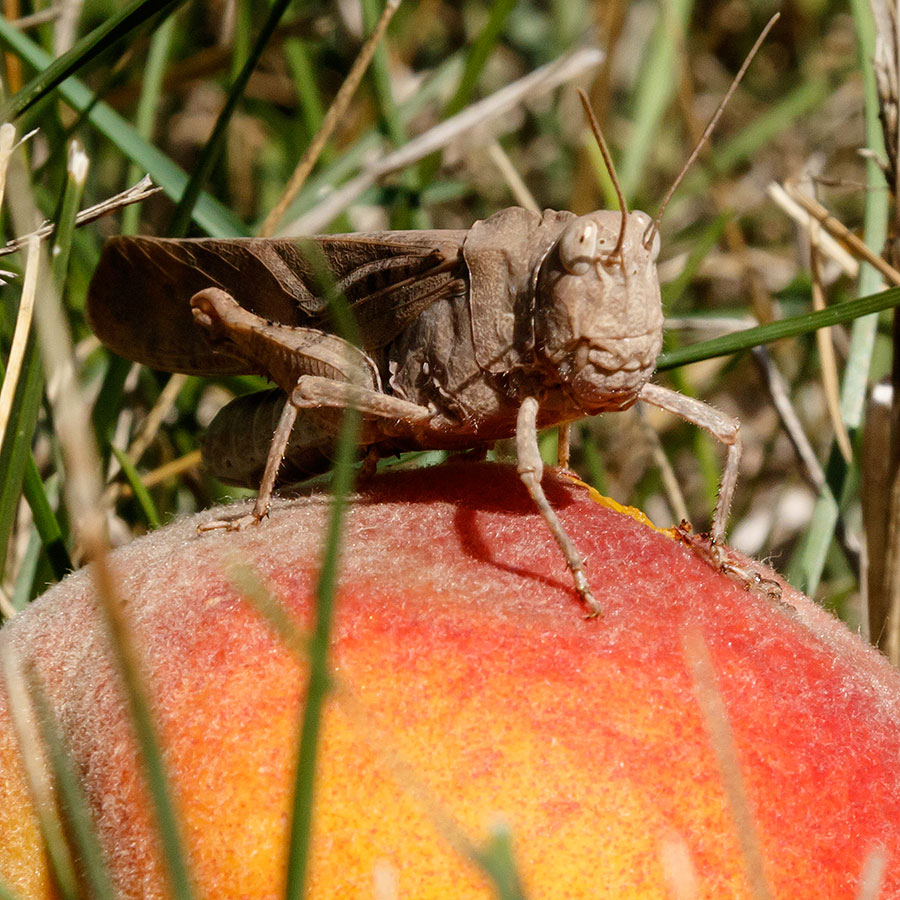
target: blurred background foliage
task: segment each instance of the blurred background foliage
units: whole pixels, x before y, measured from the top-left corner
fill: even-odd
[[[115,20],[125,7],[111,0],[48,3],[5,0],[0,28],[7,113],[20,134],[39,129],[25,146],[37,203],[50,220],[60,217],[69,143],[78,140],[91,161],[81,206],[115,195],[148,171],[165,191],[76,231],[60,285],[75,347],[76,368],[105,467],[112,536],[119,543],[182,512],[203,508],[237,493],[206,476],[196,452],[203,428],[226,399],[260,385],[252,378],[172,378],[111,357],[91,335],[82,316],[86,289],[105,237],[119,232],[232,236],[257,233],[314,134],[381,9],[380,0],[271,5],[263,0],[136,4],[138,24],[116,39],[79,49],[78,40]],[[565,87],[531,96],[516,109],[449,143],[442,152],[379,180],[327,226],[333,231],[463,227],[519,200],[505,168],[514,169],[538,205],[584,212],[616,204],[574,89],[587,89],[610,145],[629,205],[653,213],[775,6],[762,0],[512,1],[403,0],[350,107],[281,225],[300,221],[336,187],[446,117],[579,46],[599,46],[606,60]],[[890,197],[873,154],[882,157],[871,69],[872,23],[868,5],[799,0],[781,8],[781,17],[663,220],[661,265],[669,349],[812,309],[810,236],[768,196],[770,183],[815,176],[817,196],[842,223],[881,250]],[[730,531],[735,546],[766,559],[862,630],[867,628],[861,499],[866,487],[860,464],[865,387],[890,373],[892,353],[889,313],[831,331],[852,450],[850,463],[836,450],[820,347],[812,334],[658,374],[658,380],[741,417],[745,450]],[[573,434],[573,468],[604,493],[641,507],[660,525],[676,523],[685,511],[699,528],[708,525],[724,454],[707,435],[660,412],[636,410],[580,422]],[[54,429],[53,389],[21,379],[1,456],[0,552],[5,613],[19,609],[80,556],[60,496],[66,478]],[[846,271],[826,255],[819,280],[829,305],[878,290],[879,278]],[[24,87],[48,61],[74,48],[69,80],[24,108]],[[19,305],[21,278],[12,277],[0,300],[0,349],[7,360]],[[188,176],[208,159],[211,164],[197,205],[176,204]],[[140,452],[127,455],[153,409],[161,420]],[[785,408],[796,416],[794,444],[784,427]],[[217,121],[224,125],[220,146],[209,146]],[[781,377],[780,416],[770,384]],[[542,449],[553,460],[555,435],[547,434]],[[808,443],[806,463],[794,445],[799,436]],[[5,267],[21,272],[18,254]]]

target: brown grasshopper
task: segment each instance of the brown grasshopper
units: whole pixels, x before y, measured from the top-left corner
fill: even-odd
[[[358,348],[334,334],[313,264],[300,241],[284,239],[194,240],[118,237],[108,241],[88,292],[87,314],[94,332],[111,351],[157,369],[194,374],[256,373],[272,379],[279,391],[240,397],[224,408],[210,425],[203,458],[216,476],[230,483],[261,488],[248,516],[206,523],[203,529],[244,527],[266,517],[274,487],[325,471],[344,408],[356,408],[362,415],[360,445],[376,456],[411,450],[487,448],[499,439],[515,436],[520,477],[562,550],[579,594],[594,615],[598,612],[579,553],[544,496],[537,429],[561,425],[559,465],[568,464],[567,424],[584,417],[628,408],[641,400],[676,414],[708,431],[728,448],[711,530],[713,544],[723,539],[741,453],[738,421],[702,403],[650,382],[662,343],[663,319],[656,262],[659,251],[658,227],[668,196],[654,221],[644,212],[628,211],[616,183],[621,211],[598,211],[583,216],[548,209],[541,215],[514,206],[466,229],[316,236],[311,238],[354,314],[362,337]],[[754,48],[706,130],[703,143],[747,67]],[[614,181],[615,176],[585,96],[581,95]]]

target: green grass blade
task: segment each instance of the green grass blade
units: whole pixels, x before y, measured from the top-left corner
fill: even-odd
[[[824,310],[791,317],[769,324],[743,330],[664,353],[659,358],[657,367],[660,371],[703,360],[735,353],[785,338],[809,333],[822,328],[850,322],[862,316],[871,314],[900,305],[900,287],[894,287],[870,296],[833,305]]]
[[[35,526],[44,544],[44,548],[57,581],[73,569],[60,526],[48,498],[31,450],[31,445],[41,405],[43,377],[39,355],[34,337],[29,340],[24,359],[23,377],[18,387],[3,448],[0,452],[0,469],[4,474],[0,487],[0,571],[4,569],[9,536],[14,525],[19,496],[23,492],[32,512]],[[3,367],[0,363],[0,378],[3,374]]]
[[[211,172],[221,155],[227,127],[245,90],[250,77],[267,45],[292,0],[276,0],[261,28],[251,51],[230,89],[225,103],[217,119],[211,135],[205,145],[194,167],[190,178],[178,202],[169,231],[170,236],[181,237],[187,233],[193,214],[194,207]]]
[[[662,301],[664,307],[670,315],[677,302],[690,285],[704,259],[718,244],[732,215],[726,211],[715,217],[711,223],[705,227],[697,239],[692,241],[686,262],[681,271],[676,278],[662,286]]]
[[[602,454],[593,435],[589,433],[587,429],[582,426],[580,430],[584,436],[582,447],[582,453],[584,457],[584,462],[588,475],[587,482],[602,495],[606,495],[609,490],[608,482]]]
[[[29,453],[24,474],[23,491],[32,513],[35,528],[42,542],[44,550],[56,579],[61,580],[65,575],[74,570],[74,566],[67,550],[63,533],[56,515],[53,511],[46,489],[42,481],[33,456]]]
[[[81,785],[70,750],[66,745],[62,729],[44,688],[32,667],[28,674],[28,683],[43,746],[46,750],[54,786],[58,793],[69,842],[82,869],[91,900],[115,900],[116,894],[111,882],[89,804]]]
[[[832,541],[847,487],[851,480],[851,470],[835,444],[833,444],[826,469],[826,483],[820,491],[810,522],[803,539],[786,566],[785,576],[790,583],[809,594],[813,594],[818,588]]]
[[[333,495],[332,508],[327,531],[325,552],[316,589],[316,617],[315,628],[309,644],[310,670],[307,692],[300,732],[300,739],[294,795],[285,897],[289,900],[303,900],[306,888],[312,825],[316,768],[323,708],[330,685],[328,662],[340,546],[346,499],[352,484],[357,437],[360,417],[355,411],[347,411],[344,416],[337,443],[332,489]]]
[[[652,148],[658,127],[678,84],[678,59],[681,52],[686,27],[693,5],[692,0],[673,0],[662,4],[658,22],[643,58],[647,62],[642,68],[642,75],[635,94],[636,100],[633,127],[627,152],[618,173],[621,186],[627,201],[631,201],[642,178],[645,164]]]
[[[849,468],[833,445],[827,470],[829,479],[817,500],[805,538],[788,563],[787,576],[791,583],[808,593],[815,592],[821,580],[847,490],[856,473],[856,466]],[[861,427],[878,322],[877,314],[856,318],[852,326],[850,348],[841,385],[841,415],[849,429]],[[873,65],[875,40],[875,30],[871,10],[866,0],[850,0],[857,28],[864,85],[866,144],[879,160],[886,157],[880,119],[880,108]],[[867,186],[865,205],[864,238],[867,245],[876,255],[880,255],[886,241],[890,199],[885,187],[885,178],[874,158],[866,160]],[[862,293],[877,290],[882,278],[873,267],[864,263],[861,268],[858,290]]]
[[[675,197],[694,196],[707,190],[714,175],[726,175],[751,160],[760,151],[765,149],[773,140],[821,107],[833,93],[833,86],[824,78],[803,82],[768,108],[765,112],[750,122],[734,137],[717,145],[702,168],[696,168],[687,175]]]
[[[383,128],[394,147],[400,147],[407,142],[408,135],[405,120],[401,115],[393,93],[393,83],[388,63],[386,41],[382,40],[376,47],[367,74],[374,88],[374,94]],[[424,182],[420,179],[418,169],[412,168],[402,173],[399,179],[400,192],[393,206],[391,218],[392,227],[400,229],[429,228],[430,223],[420,205],[422,187]],[[385,4],[378,0],[361,0],[364,26],[367,33],[372,33]]]
[[[344,148],[334,161],[321,170],[311,174],[298,196],[290,206],[285,215],[285,221],[290,221],[315,206],[328,191],[341,184],[358,171],[360,167],[372,154],[383,152],[383,139],[375,129],[371,129],[353,143]],[[412,97],[398,105],[398,113],[402,118],[404,125],[429,104],[437,101],[450,85],[455,84],[462,66],[459,54],[443,62]]]
[[[493,883],[494,891],[498,900],[525,900],[525,892],[515,862],[510,831],[506,825],[495,825],[485,845],[476,852],[473,860],[489,877]]]
[[[96,442],[105,459],[108,454],[107,449],[116,421],[123,406],[123,395],[125,383],[131,368],[132,364],[121,357],[110,354],[99,392],[91,413],[92,424]]]
[[[727,175],[753,158],[758,152],[770,145],[773,140],[821,107],[833,93],[833,85],[825,78],[804,82],[772,105],[761,115],[749,123],[734,137],[717,145],[702,168],[696,168],[686,176],[675,197],[693,196],[706,191],[715,175]]]
[[[110,646],[121,681],[122,691],[128,715],[136,736],[144,772],[157,825],[157,832],[165,863],[166,872],[175,900],[192,900],[193,892],[187,862],[183,851],[178,817],[172,800],[170,784],[152,712],[153,706],[132,640],[122,615],[122,598],[107,595],[103,601]],[[112,593],[115,588],[104,561],[103,571],[97,574],[98,581],[102,578],[105,583],[97,588]]]
[[[72,241],[76,225],[76,218],[78,213],[87,175],[87,159],[78,142],[73,142],[70,146],[66,185],[57,222],[52,254],[52,272],[57,286],[62,290],[65,284]]]
[[[467,52],[462,73],[455,92],[443,110],[442,117],[446,119],[460,112],[471,99],[479,77],[505,26],[511,12],[516,5],[516,0],[500,0],[491,5],[489,19]],[[440,167],[440,154],[434,154],[421,161],[419,168],[420,183],[424,185],[432,182]]]
[[[744,128],[739,134],[717,146],[714,153],[710,154],[709,169],[715,173],[726,174],[751,159],[761,150],[770,145],[775,138],[795,125],[799,119],[809,115],[833,95],[834,88],[825,77],[802,83]]]
[[[39,864],[50,876],[52,895],[63,900],[81,900],[76,867],[60,813],[60,807],[50,772],[45,764],[46,755],[28,682],[29,661],[12,647],[7,646],[5,655],[1,658],[10,721],[19,746],[24,772],[31,796],[32,806],[43,847],[43,858]]]
[[[185,0],[135,0],[123,10],[83,37],[64,55],[42,67],[38,75],[0,107],[0,121],[11,121],[92,60],[155,16],[164,14],[180,5]]]
[[[111,445],[111,450],[117,459],[150,528],[155,530],[160,524],[159,516],[149,492],[145,486],[135,466],[128,455],[116,446]]]
[[[18,612],[26,608],[28,604],[36,594],[35,589],[43,547],[41,538],[32,527],[25,551],[21,554],[12,593],[9,599],[14,610]]]
[[[129,160],[148,173],[170,198],[176,201],[180,198],[188,182],[187,174],[158,149],[143,139],[125,119],[103,103],[94,103],[94,94],[75,78],[70,78],[59,85],[59,95],[76,111],[83,112],[89,109],[88,119],[102,134],[114,143]],[[248,234],[246,226],[225,207],[209,195],[203,194],[194,208],[193,219],[198,226],[211,236],[228,237]],[[44,69],[51,63],[51,57],[5,19],[0,16],[0,43],[37,69]]]
[[[854,321],[849,352],[842,383],[841,410],[845,423],[852,429],[861,425],[868,385],[868,379],[877,326],[877,317],[873,316]],[[865,115],[866,145],[878,159],[885,159],[886,153],[880,118],[880,109],[873,65],[875,41],[874,24],[870,7],[866,0],[851,0],[851,7],[856,23],[860,46],[860,58],[865,90]],[[890,194],[885,188],[885,177],[876,160],[870,157],[866,160],[867,190],[865,195],[864,236],[866,244],[876,255],[880,256],[887,240],[887,227],[890,211]],[[858,290],[861,295],[873,292],[881,285],[881,277],[871,265],[862,263]]]
[[[389,138],[396,148],[403,145],[408,140],[405,124],[399,114],[398,108],[393,96],[392,83],[388,63],[385,42],[381,41],[374,51],[368,74],[372,82],[382,121]],[[361,0],[365,31],[368,35],[373,31],[383,7],[379,0]]]
[[[463,70],[457,89],[444,110],[444,117],[448,118],[463,110],[472,98],[477,82],[491,53],[497,44],[509,17],[516,4],[516,0],[500,0],[490,6],[490,17],[472,45],[467,51]]]
[[[154,33],[151,40],[143,75],[135,118],[135,127],[137,134],[147,142],[151,142],[158,104],[163,90],[163,79],[168,58],[170,53],[176,20],[174,15],[170,15]],[[122,211],[121,234],[137,234],[141,208],[141,204],[134,204]],[[136,182],[143,176],[141,168],[133,164],[129,168],[127,183],[132,184]]]
[[[311,141],[321,126],[324,116],[324,110],[321,99],[318,82],[311,59],[312,50],[310,43],[299,38],[294,38],[286,40],[282,48],[300,99],[300,109],[306,134],[307,142]],[[331,155],[328,145],[323,149],[320,159],[324,162],[330,162]]]
[[[19,894],[15,892],[6,884],[0,879],[0,900],[25,900]]]
[[[15,394],[6,433],[0,453],[0,472],[4,473],[0,481],[0,573],[5,569],[9,541],[14,525],[27,462],[31,458],[31,444],[41,404],[43,377],[33,334],[26,348],[22,372]],[[0,362],[0,378],[5,377],[5,368]]]
[[[332,485],[332,505],[326,535],[324,554],[315,592],[316,605],[314,630],[309,643],[310,671],[306,698],[301,725],[292,814],[285,897],[289,900],[303,900],[306,888],[312,827],[316,766],[323,709],[330,686],[328,663],[338,572],[339,556],[346,501],[353,483],[357,441],[361,416],[357,411],[348,409],[344,413],[335,451]],[[321,292],[328,300],[337,333],[351,343],[358,344],[358,328],[346,298],[338,290],[321,249],[310,240],[301,245],[314,270]]]
[[[67,495],[73,517],[77,519],[85,554],[91,560],[93,582],[108,638],[107,644],[120,681],[124,705],[134,730],[155,817],[165,870],[174,900],[192,900],[192,889],[185,857],[181,850],[178,820],[170,795],[165,765],[153,718],[153,707],[134,640],[126,619],[127,597],[121,596],[108,559],[102,512],[99,507],[101,481],[97,456],[76,384],[70,379],[60,379],[61,385],[56,409],[60,418],[57,424],[67,473],[76,472],[76,482],[68,485]],[[74,352],[61,305],[51,278],[41,277],[37,281],[36,320],[40,334],[44,366],[50,373],[65,372],[72,362]],[[32,197],[29,174],[19,158],[13,156],[7,179],[7,193],[14,223],[20,232],[37,217]]]
[[[40,406],[43,388],[43,374],[36,343],[32,337],[26,350],[25,367],[25,386],[22,396],[22,408],[17,424],[17,453],[21,451],[24,464],[21,484],[33,515],[36,530],[43,541],[46,554],[57,579],[61,578],[73,568],[58,521],[52,510],[30,448]],[[65,283],[75,222],[85,183],[86,169],[82,164],[84,157],[75,156],[82,152],[73,143],[67,180],[57,224],[52,257],[53,278],[60,287]]]

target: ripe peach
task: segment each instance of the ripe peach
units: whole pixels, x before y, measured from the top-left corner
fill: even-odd
[[[437,807],[474,841],[482,841],[498,816],[509,824],[522,883],[534,898],[663,897],[696,884],[696,897],[748,897],[746,862],[737,822],[684,649],[684,635],[702,634],[713,662],[767,878],[776,897],[854,897],[865,862],[878,847],[888,855],[883,897],[900,897],[900,675],[843,625],[788,587],[781,602],[748,592],[670,537],[593,501],[586,490],[551,472],[544,481],[551,501],[588,561],[590,581],[606,615],[587,620],[556,546],[512,470],[490,464],[461,464],[379,476],[353,500],[344,532],[343,561],[331,661],[338,689],[327,702],[317,784],[310,897],[369,897],[392,876],[399,897],[486,898],[493,892],[484,874],[453,850]],[[142,660],[199,897],[272,899],[281,895],[294,761],[306,672],[234,586],[227,568],[236,559],[260,572],[301,626],[307,627],[329,501],[315,494],[276,505],[269,522],[244,532],[197,535],[196,527],[209,513],[168,526],[113,554],[126,610]],[[73,754],[120,897],[167,896],[144,782],[86,569],[55,588],[0,632],[0,653],[35,661]],[[0,879],[23,899],[52,896],[4,690],[0,695]]]

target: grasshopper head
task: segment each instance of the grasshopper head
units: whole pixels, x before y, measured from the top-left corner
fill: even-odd
[[[663,321],[656,261],[659,250],[658,233],[649,248],[643,245],[643,237],[651,220],[644,212],[629,212],[624,225],[620,211],[599,211],[571,220],[542,264],[535,287],[535,345],[540,365],[551,368],[583,411],[593,412],[630,406],[653,371],[661,347]]]

